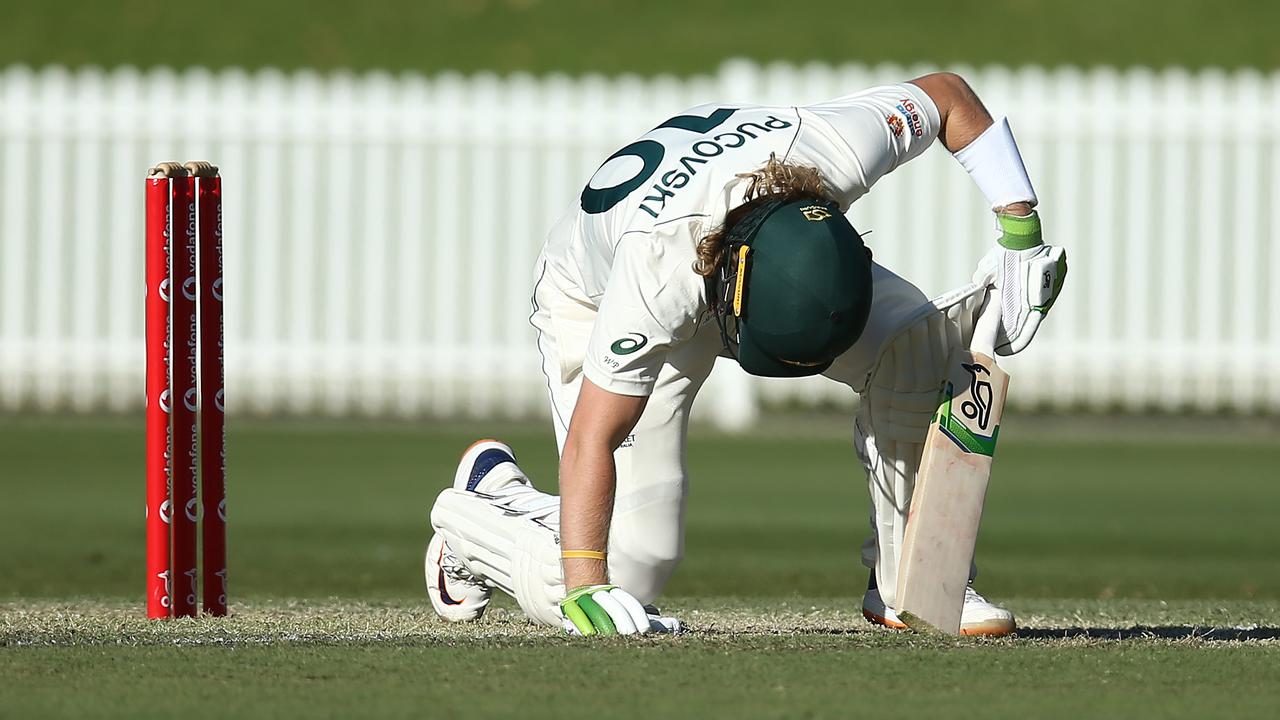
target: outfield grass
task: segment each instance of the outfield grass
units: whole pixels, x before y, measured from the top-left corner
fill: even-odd
[[[225,0],[215,3],[111,3],[77,0],[38,3],[0,0],[0,64],[195,65],[334,69],[338,68],[439,71],[443,69],[588,73],[703,73],[730,57],[788,61],[1083,65],[1280,67],[1280,47],[1274,41],[1274,28],[1280,26],[1280,4],[1262,0],[1078,0],[1068,3],[1049,0],[987,1],[921,0],[908,4],[809,0],[802,4],[744,0],[601,2],[592,0],[397,0],[359,4],[340,0]]]
[[[1053,598],[1280,599],[1280,535],[1273,530],[1280,491],[1272,473],[1280,464],[1280,444],[1266,434],[1238,439],[1220,431],[1198,440],[1195,428],[1168,439],[1109,439],[1098,434],[1056,439],[1015,418],[1007,426],[990,493],[979,554],[984,592],[999,596]],[[236,597],[350,597],[405,600],[419,597],[418,548],[425,544],[427,509],[436,492],[449,482],[460,451],[486,429],[411,424],[353,425],[255,422],[232,424],[230,435],[231,588]],[[843,418],[813,433],[742,439],[704,433],[692,445],[687,558],[669,591],[680,596],[852,597],[865,585],[855,557],[867,529],[866,482],[847,436],[851,423]],[[132,598],[142,592],[142,428],[139,420],[0,419],[0,453],[8,502],[0,504],[0,546],[24,550],[0,555],[0,596]],[[551,434],[538,426],[500,429],[537,483],[554,488],[555,452]]]
[[[980,714],[984,717],[1266,717],[1280,700],[1280,664],[1276,663],[1280,616],[1273,604],[1235,603],[1237,610],[1225,612],[1214,603],[1108,602],[1109,628],[1074,628],[1080,608],[1074,603],[1032,601],[1019,604],[1033,627],[1020,639],[968,640],[910,636],[864,625],[850,607],[783,602],[763,606],[732,598],[706,598],[685,603],[692,630],[681,636],[598,640],[588,644],[529,626],[508,609],[499,609],[479,625],[446,625],[421,608],[331,602],[242,605],[231,620],[148,623],[132,607],[93,605],[0,607],[0,674],[0,689],[8,689],[0,715],[40,715],[140,717],[166,716],[174,704],[197,715],[285,717],[602,717],[840,717],[909,713],[927,717]],[[1221,625],[1262,619],[1271,627]],[[1145,620],[1146,627],[1118,629]]]
[[[610,717],[706,716],[827,717],[906,709],[1002,717],[1264,715],[1280,701],[1280,543],[1272,516],[1280,497],[1272,472],[1280,457],[1274,433],[1235,434],[1208,423],[1168,434],[1112,432],[1107,426],[1064,433],[1035,419],[1014,417],[1007,422],[980,546],[981,590],[1016,610],[1025,628],[1020,638],[998,641],[929,639],[870,628],[857,612],[865,575],[855,559],[866,526],[866,486],[847,439],[848,419],[743,439],[701,432],[694,439],[687,556],[662,604],[692,629],[683,636],[583,643],[526,624],[505,601],[478,626],[449,626],[434,620],[422,592],[421,559],[429,500],[450,480],[457,455],[482,429],[407,423],[355,424],[247,421],[232,423],[229,444],[232,619],[155,623],[143,620],[142,432],[138,419],[0,418],[0,696],[0,716],[159,716],[177,703],[200,714],[277,716],[438,715],[502,716],[518,706],[527,717],[574,717],[607,711]],[[555,474],[553,440],[540,426],[487,427],[511,441],[535,480],[543,484]],[[564,682],[587,669],[593,682]]]

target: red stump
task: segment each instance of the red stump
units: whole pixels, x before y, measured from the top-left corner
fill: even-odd
[[[221,179],[216,176],[210,177],[198,176],[196,180],[197,210],[200,244],[199,262],[200,310],[200,344],[201,464],[203,568],[203,604],[205,612],[217,616],[227,615],[227,592],[225,472],[224,333],[223,327]]]
[[[195,617],[198,611],[197,528],[203,526],[204,607],[208,614],[226,615],[225,450],[220,181],[216,169],[206,163],[191,163],[185,168],[175,163],[165,163],[153,168],[146,182],[146,489],[147,613],[149,618]]]

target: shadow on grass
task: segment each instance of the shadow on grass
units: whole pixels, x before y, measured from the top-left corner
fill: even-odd
[[[1198,626],[1139,626],[1128,628],[1087,628],[1083,627],[1018,629],[1015,636],[1020,639],[1045,640],[1061,639],[1128,640],[1152,639],[1231,642],[1273,640],[1280,639],[1280,627],[1221,628]]]
[[[1010,639],[1041,641],[1066,640],[1127,641],[1157,640],[1170,641],[1213,642],[1280,641],[1280,627],[1247,627],[1227,628],[1187,625],[1153,626],[1139,625],[1127,628],[1081,627],[1051,628],[1019,628]],[[899,635],[898,631],[876,628],[807,627],[786,630],[757,628],[744,630],[716,628],[688,628],[690,635],[709,637],[730,637],[752,635],[854,637],[867,638],[871,635]]]

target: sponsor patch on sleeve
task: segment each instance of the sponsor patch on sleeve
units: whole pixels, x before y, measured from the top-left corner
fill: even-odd
[[[915,102],[909,98],[902,98],[896,105],[897,112],[901,115],[901,119],[905,121],[906,125],[915,137],[923,137],[923,121],[919,113],[918,108]],[[890,126],[894,128],[894,124],[891,119]],[[895,130],[895,137],[901,133]],[[894,119],[899,119],[895,116],[889,116]]]

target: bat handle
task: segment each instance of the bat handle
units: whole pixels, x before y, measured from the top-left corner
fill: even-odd
[[[991,357],[995,356],[994,348],[998,336],[1001,314],[1000,297],[989,291],[986,300],[975,325],[971,346],[972,351],[983,353]]]

